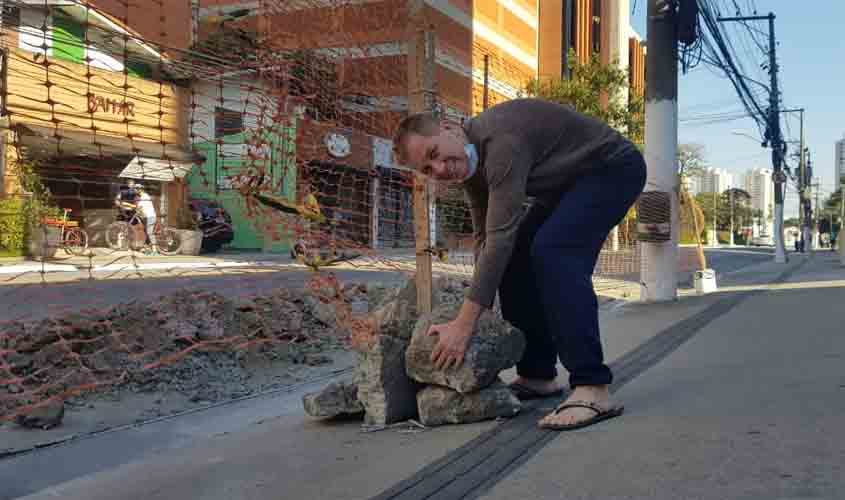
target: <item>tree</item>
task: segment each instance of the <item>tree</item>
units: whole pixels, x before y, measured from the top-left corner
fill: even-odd
[[[573,49],[569,51],[568,59],[571,78],[531,79],[526,88],[526,93],[531,96],[570,106],[577,111],[599,119],[626,135],[635,144],[642,146],[644,139],[644,103],[642,98],[629,90],[627,72],[615,61],[610,64],[602,64],[597,54],[593,54],[588,61],[579,61]],[[627,103],[621,96],[628,95]]]
[[[733,224],[735,235],[744,227],[750,226],[753,221],[753,211],[750,204],[751,196],[745,190],[734,188],[723,192],[714,198],[714,193],[699,193],[695,198],[703,213],[705,222],[705,229],[712,229],[714,217],[714,204],[716,215],[716,231],[729,231],[731,227],[731,219],[733,215]]]
[[[690,178],[700,178],[703,174],[707,165],[704,155],[704,146],[699,144],[680,144],[678,148],[678,161],[679,175],[682,180]]]

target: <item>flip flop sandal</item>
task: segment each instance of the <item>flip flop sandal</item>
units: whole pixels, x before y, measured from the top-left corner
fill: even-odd
[[[620,416],[624,411],[624,406],[620,406],[608,409],[604,409],[595,403],[587,401],[575,401],[567,403],[563,403],[556,408],[552,414],[556,415],[565,410],[571,408],[583,408],[592,410],[596,412],[594,416],[586,420],[567,425],[563,424],[548,424],[540,423],[539,427],[543,429],[556,430],[562,431],[580,429],[614,417]]]
[[[562,396],[564,392],[562,388],[549,393],[544,393],[518,383],[513,383],[508,386],[509,388],[519,400],[529,400],[542,399]]]

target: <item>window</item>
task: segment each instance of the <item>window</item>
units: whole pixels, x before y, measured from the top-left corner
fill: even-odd
[[[568,78],[570,73],[568,57],[570,49],[575,49],[577,42],[577,9],[576,0],[564,0],[563,26],[562,29],[563,34],[562,55],[562,77]]]
[[[220,107],[215,107],[215,138],[220,138],[231,135],[242,133],[244,130],[243,113],[236,111]]]

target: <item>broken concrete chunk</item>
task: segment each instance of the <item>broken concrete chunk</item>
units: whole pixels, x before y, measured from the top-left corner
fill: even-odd
[[[454,319],[460,308],[460,303],[440,306],[433,310],[431,315],[422,316],[416,324],[410,345],[406,353],[406,364],[409,376],[419,382],[449,387],[461,393],[465,394],[477,391],[491,384],[501,371],[514,366],[522,357],[525,347],[525,339],[522,333],[507,322],[491,312],[485,311],[479,319],[477,330],[469,342],[463,363],[457,368],[438,370],[429,359],[437,341],[437,337],[426,335],[431,324],[445,323]]]
[[[471,423],[498,418],[509,418],[515,416],[521,409],[521,403],[501,381],[497,381],[488,387],[470,394],[462,394],[448,388],[436,386],[429,386],[420,391],[417,396],[420,420],[423,425],[432,426],[451,424]]]
[[[335,417],[345,415],[354,415],[362,413],[365,410],[358,399],[358,388],[354,383],[348,382],[333,382],[321,390],[315,393],[306,394],[303,398],[303,406],[306,413],[311,416],[316,417]]]
[[[48,430],[58,426],[62,423],[65,410],[63,400],[53,400],[24,413],[16,416],[16,423],[25,428]]]
[[[381,335],[376,337],[375,342],[362,354],[356,375],[356,382],[358,386],[358,398],[366,411],[365,422],[370,425],[385,425],[403,421],[416,417],[417,413],[416,394],[419,386],[407,376],[405,368],[405,351],[409,343],[401,339]]]

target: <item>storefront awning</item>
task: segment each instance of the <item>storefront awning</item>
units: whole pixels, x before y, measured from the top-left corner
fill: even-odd
[[[144,180],[149,180],[165,182],[170,182],[176,179],[185,177],[191,170],[195,164],[190,162],[181,162],[140,157],[135,157],[123,170],[117,177]]]
[[[11,128],[18,132],[18,143],[27,150],[28,155],[42,157],[71,156],[104,157],[118,157],[131,158],[139,156],[152,159],[170,160],[180,162],[200,162],[204,160],[203,156],[181,145],[169,143],[163,144],[147,140],[133,140],[128,137],[94,133],[90,131],[58,129],[47,126],[20,123],[16,123]]]

